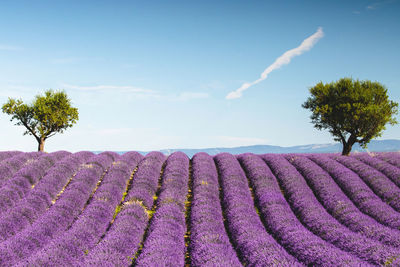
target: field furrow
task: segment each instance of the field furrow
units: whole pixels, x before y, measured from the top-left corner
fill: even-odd
[[[335,154],[257,154],[247,153],[236,155],[221,153],[214,156],[201,152],[190,158],[182,152],[175,152],[167,156],[159,152],[151,152],[144,155],[133,151],[122,154],[108,151],[97,154],[86,152],[71,153],[64,151],[49,153],[8,151],[0,152],[0,242],[0,267],[17,266],[103,266],[107,267],[156,266],[222,266],[291,266],[400,266],[400,166],[400,153],[361,153],[346,157]]]
[[[248,182],[244,172],[239,162],[233,155],[226,153],[222,153],[214,157],[220,178],[220,185],[222,189],[222,206],[226,216],[228,229],[232,239],[235,248],[244,265],[259,266],[268,266],[280,263],[287,264],[296,262],[297,261],[286,253],[286,252],[265,229],[258,214],[257,214],[251,194],[248,186]]]
[[[225,230],[221,205],[219,195],[219,190],[218,173],[213,158],[205,153],[198,153],[192,158],[193,186],[192,192],[193,196],[191,208],[190,226],[191,230],[189,251],[190,249],[190,260],[192,266],[242,266]]]
[[[133,178],[132,185],[127,194],[122,205],[118,208],[116,217],[109,230],[104,237],[88,254],[82,264],[82,266],[97,266],[101,265],[106,266],[130,266],[140,246],[149,220],[149,216],[153,209],[154,198],[158,190],[163,170],[162,168],[166,157],[162,153],[156,152],[151,152],[144,157],[139,163],[138,168]]]
[[[286,159],[282,156],[278,155],[269,159],[268,163],[278,179],[287,201],[303,225],[304,225],[315,234],[332,244],[345,251],[353,254],[363,260],[378,265],[383,265],[389,258],[400,256],[400,249],[393,248],[382,244],[378,241],[372,240],[358,233],[352,231],[343,225],[328,213],[317,199],[301,174],[287,160],[293,161],[296,156],[287,155]],[[372,250],[376,253],[371,253]]]
[[[74,176],[81,164],[88,160],[93,154],[86,152],[79,152],[66,158],[60,162],[46,175],[41,180],[24,198],[18,201],[10,212],[5,212],[1,213],[0,222],[0,241],[3,241],[14,235],[32,223],[52,205],[52,201],[56,198],[58,193],[63,190],[63,188]]]
[[[166,163],[163,175],[160,194],[157,200],[157,206],[149,227],[146,238],[143,244],[143,248],[137,259],[134,263],[135,266],[161,266],[165,265],[170,266],[183,266],[185,262],[185,243],[184,236],[186,231],[185,210],[185,201],[188,190],[189,168],[189,160],[187,156],[181,152],[175,152],[168,157]]]
[[[399,212],[400,210],[400,188],[387,177],[383,174],[369,165],[357,160],[357,159],[351,157],[337,156],[332,157],[337,161],[345,166],[357,174],[371,189],[375,194],[381,198],[384,202],[388,204],[394,209]]]
[[[289,161],[302,175],[315,196],[329,213],[341,223],[353,231],[360,233],[365,236],[388,245],[400,248],[400,231],[390,228],[379,223],[369,216],[361,212],[354,204],[344,193],[329,174],[318,165],[306,157],[296,155],[286,156]]]
[[[136,157],[130,157],[127,153],[126,156],[115,157],[112,165],[103,178],[101,183],[93,195],[92,199],[88,205],[73,224],[70,229],[57,237],[37,253],[28,258],[22,265],[37,266],[54,266],[69,265],[76,266],[81,262],[85,256],[96,244],[99,239],[106,229],[113,217],[115,208],[122,196],[126,183],[141,157],[137,153]]]
[[[353,155],[354,157],[363,162],[367,164],[373,168],[379,171],[388,177],[394,183],[400,188],[400,168],[398,168],[380,159],[375,156],[371,156],[367,154],[362,153]]]
[[[34,161],[45,154],[41,152],[31,152],[29,153],[25,153],[17,154],[12,157],[10,157],[0,163],[0,188],[2,188],[7,182],[10,179],[22,168],[26,167],[28,165],[32,164]]]
[[[343,191],[362,212],[372,217],[382,224],[395,229],[400,230],[400,214],[396,212],[393,208],[386,203],[370,189],[358,175],[338,162],[325,155],[321,155],[313,154],[308,157],[320,166],[331,175],[331,176]]]
[[[80,170],[77,174],[75,178],[57,201],[39,218],[31,225],[8,240],[0,244],[0,261],[1,265],[13,265],[27,258],[50,242],[59,235],[63,233],[71,224],[74,220],[81,212],[98,180],[103,176],[114,160],[108,154],[101,154],[96,156],[88,162],[86,168]]]
[[[17,201],[25,196],[37,183],[47,172],[56,162],[69,155],[71,153],[63,151],[55,152],[41,157],[36,161],[19,170],[12,178],[5,182],[2,188],[0,188],[0,207],[1,213],[5,212],[14,205]]]

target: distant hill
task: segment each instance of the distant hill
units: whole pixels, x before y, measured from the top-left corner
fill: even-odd
[[[248,152],[257,154],[272,153],[339,153],[342,149],[342,145],[339,143],[333,143],[329,144],[314,144],[286,147],[267,145],[262,145],[244,146],[229,148],[215,148],[193,149],[169,149],[159,150],[163,153],[167,155],[177,151],[182,151],[190,157],[199,152],[205,152],[211,155],[214,155],[223,152],[234,154],[239,154]],[[352,152],[364,152],[368,151],[375,152],[379,152],[400,151],[400,140],[392,139],[386,140],[372,140],[369,144],[367,150],[363,149],[357,144],[353,146]],[[122,155],[125,151],[119,151]],[[145,154],[148,152],[139,152]]]

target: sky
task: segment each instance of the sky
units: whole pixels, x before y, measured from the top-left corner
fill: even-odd
[[[19,98],[28,103],[48,89],[64,90],[79,111],[79,121],[71,128],[48,139],[45,146],[46,151],[66,150],[71,151],[89,150],[146,151],[173,148],[233,147],[260,144],[286,146],[311,144],[334,143],[329,132],[316,130],[310,120],[310,111],[301,107],[309,95],[309,88],[321,81],[327,83],[346,77],[363,80],[378,81],[386,86],[391,100],[400,102],[400,0],[376,1],[311,1],[305,0],[267,1],[28,1],[0,1],[0,105],[4,104],[10,97]],[[0,113],[0,150],[35,151],[38,143],[32,136],[23,136],[24,126],[14,126],[8,114]],[[380,139],[400,139],[400,127],[389,125]]]

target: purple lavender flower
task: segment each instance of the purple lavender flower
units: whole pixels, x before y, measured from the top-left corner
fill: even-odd
[[[351,253],[362,259],[371,263],[381,265],[385,263],[387,259],[400,255],[400,249],[391,248],[357,233],[353,232],[341,224],[327,212],[317,199],[305,180],[301,174],[281,155],[276,155],[272,157],[265,158],[268,164],[275,174],[285,194],[287,201],[301,222],[315,234],[343,250]],[[298,162],[300,157],[296,155],[285,155],[288,160]],[[377,253],[369,253],[374,250]]]
[[[242,266],[230,242],[224,226],[221,205],[220,206],[218,175],[216,167],[212,157],[205,153],[198,153],[192,158],[193,182],[193,187],[192,191],[193,197],[192,201],[190,222],[191,226],[190,244],[189,251],[190,251],[191,265],[196,266]]]
[[[400,214],[387,204],[382,201],[362,180],[359,176],[352,171],[341,164],[325,155],[319,154],[312,154],[308,157],[316,163],[326,171],[327,171],[342,190],[362,212],[370,216],[382,224],[398,230],[400,230]]]
[[[334,156],[333,158],[351,170],[358,174],[361,179],[372,189],[375,194],[381,198],[384,202],[388,204],[394,209],[400,213],[400,188],[384,175],[382,173],[368,165],[352,157],[340,156]]]
[[[103,153],[89,159],[90,165],[78,172],[75,178],[61,195],[61,197],[39,218],[31,225],[11,238],[0,244],[0,265],[10,265],[15,264],[31,255],[40,249],[68,228],[74,220],[82,211],[93,189],[103,173],[112,163],[112,159],[107,153]]]
[[[7,159],[12,157],[18,154],[20,154],[23,152],[19,151],[0,151],[0,162]]]
[[[148,230],[148,234],[144,244],[143,249],[136,262],[136,266],[183,266],[185,262],[185,244],[184,237],[186,230],[185,217],[184,210],[186,197],[188,190],[189,160],[185,154],[181,152],[175,152],[168,157],[163,175],[160,195],[157,201],[157,208]]]
[[[256,211],[249,187],[248,181],[243,170],[238,161],[233,155],[226,153],[221,153],[214,157],[220,178],[220,185],[222,189],[222,204],[226,218],[228,230],[231,236],[233,243],[238,254],[244,264],[252,266],[270,266],[278,264],[287,265],[301,265],[295,258],[287,253],[266,230],[259,216]]]
[[[347,196],[343,192],[328,173],[319,166],[316,163],[305,157],[301,157],[297,155],[287,155],[286,157],[289,161],[303,176],[312,190],[314,194],[323,205],[327,211],[341,223],[353,231],[358,232],[368,237],[376,240],[388,245],[396,247],[400,247],[400,231],[392,229],[383,225],[361,212]]]
[[[47,155],[42,156],[36,161],[22,168],[14,174],[14,176],[4,183],[3,187],[0,190],[0,211],[5,212],[10,208],[20,199],[24,197],[27,192],[46,174],[47,170],[55,164],[55,162],[63,158],[71,153],[64,151],[60,151],[58,152],[54,152]]]
[[[398,152],[384,152],[380,153],[376,153],[376,157],[377,157],[380,159],[385,161],[398,168],[400,168],[400,153]]]
[[[27,165],[28,163],[28,165],[44,154],[45,153],[39,152],[31,152],[29,153],[24,153],[16,154],[15,156],[11,157],[8,158],[0,163],[0,188],[20,169]]]
[[[69,230],[55,238],[40,251],[29,258],[23,265],[27,264],[31,266],[53,266],[62,263],[62,265],[77,265],[82,259],[88,251],[92,249],[105,231],[113,217],[114,211],[121,198],[131,174],[142,156],[137,153],[130,153],[121,157],[121,161],[114,162],[111,168],[106,174],[99,187],[94,194],[90,203]]]
[[[357,154],[353,154],[352,156],[365,163],[377,170],[381,172],[389,178],[393,182],[399,187],[400,187],[400,168],[398,168],[385,161],[380,159],[376,156],[372,155],[372,156],[368,155],[368,153],[359,153]]]
[[[150,152],[140,162],[137,170],[133,177],[133,183],[129,190],[122,207],[110,229],[102,240],[93,249],[88,252],[88,255],[81,266],[98,266],[107,263],[112,263],[118,266],[128,266],[130,265],[142,239],[149,220],[147,212],[153,205],[153,197],[157,191],[160,174],[165,157],[161,152]]]
[[[10,212],[6,213],[5,212],[0,215],[0,241],[3,241],[14,235],[35,221],[52,203],[56,196],[67,182],[70,177],[73,177],[74,173],[78,170],[79,166],[91,157],[94,153],[86,152],[79,152],[65,158],[54,166],[48,172],[32,190],[22,199],[18,201]]]
[[[262,217],[268,230],[279,243],[283,247],[292,255],[299,260],[307,265],[328,266],[357,266],[362,264],[361,260],[352,255],[341,250],[317,236],[304,227],[292,211],[281,191],[278,182],[265,162],[258,156],[251,154],[245,154],[240,157],[242,163],[246,170],[255,194],[260,211]],[[262,157],[267,159],[274,155],[263,155]]]

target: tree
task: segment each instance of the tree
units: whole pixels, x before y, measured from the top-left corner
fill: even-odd
[[[343,145],[342,155],[349,155],[354,143],[358,143],[364,148],[366,148],[371,139],[381,136],[386,124],[396,125],[397,121],[394,115],[398,113],[398,103],[389,100],[386,87],[378,82],[372,82],[368,80],[361,81],[350,78],[343,78],[337,81],[325,84],[321,82],[309,89],[311,95],[301,107],[311,110],[312,114],[310,117],[315,128],[319,130],[326,129],[333,135],[335,141],[341,142]]]
[[[23,125],[26,129],[23,135],[33,135],[38,143],[38,151],[44,151],[45,140],[57,133],[62,133],[66,129],[73,126],[78,120],[78,109],[71,106],[71,102],[64,91],[60,91],[46,90],[43,96],[38,94],[31,105],[24,104],[22,100],[18,99],[9,98],[7,103],[2,106],[2,110],[3,112],[12,116],[10,121],[16,120],[17,121],[15,125]]]

